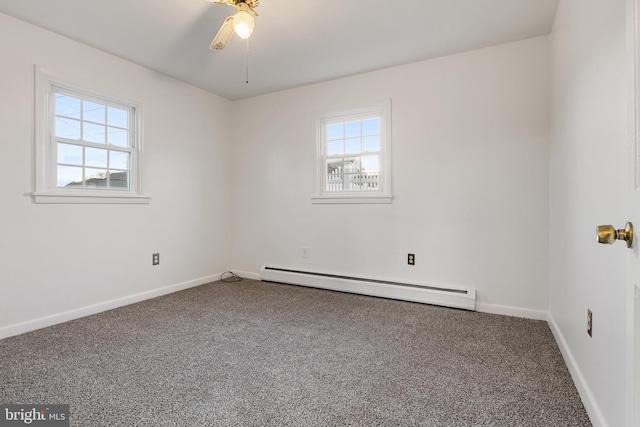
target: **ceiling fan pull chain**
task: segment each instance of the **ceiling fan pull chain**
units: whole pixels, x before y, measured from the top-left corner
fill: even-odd
[[[246,82],[248,85],[249,81],[249,39],[246,39]]]

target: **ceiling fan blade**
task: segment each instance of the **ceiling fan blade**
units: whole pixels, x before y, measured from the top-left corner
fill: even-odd
[[[260,4],[260,0],[245,0],[241,1],[237,0],[206,0],[209,2],[219,4],[224,4],[237,7],[239,3],[245,3],[251,9],[258,7]]]
[[[260,16],[254,9],[260,5],[260,0],[241,0],[243,1],[237,0],[206,0],[209,2],[217,4],[223,4],[231,6],[235,6],[237,8],[242,4],[246,5],[251,13],[255,16]]]
[[[230,39],[234,32],[233,25],[233,16],[229,16],[224,22],[213,40],[210,46],[210,50],[220,50],[224,48]]]
[[[249,9],[254,16],[259,16],[259,14],[253,9],[260,5],[260,0],[247,0],[246,3],[249,8]]]

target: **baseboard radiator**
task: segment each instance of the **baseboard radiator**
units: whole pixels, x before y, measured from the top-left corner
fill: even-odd
[[[262,281],[290,284],[386,298],[437,305],[470,310],[475,310],[475,290],[453,287],[447,287],[409,282],[401,282],[361,277],[354,277],[336,274],[295,270],[265,265],[261,267],[260,277]]]

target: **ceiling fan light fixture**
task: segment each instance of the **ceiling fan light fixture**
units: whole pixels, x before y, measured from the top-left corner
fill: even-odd
[[[245,40],[249,38],[253,32],[255,27],[255,22],[253,16],[248,12],[243,10],[239,10],[233,17],[233,26],[234,30],[239,37]]]
[[[235,14],[227,17],[218,31],[210,46],[210,50],[220,50],[224,48],[231,38],[234,32],[242,39],[247,41],[247,50],[248,48],[248,40],[254,31],[255,25],[254,17],[259,15],[253,8],[259,6],[259,0],[207,0],[213,3],[233,6],[236,10]]]

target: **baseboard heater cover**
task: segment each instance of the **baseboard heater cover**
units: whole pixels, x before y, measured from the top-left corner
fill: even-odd
[[[411,282],[399,282],[395,281],[362,277],[355,277],[337,274],[296,270],[265,265],[261,267],[260,276],[262,281],[299,285],[345,292],[437,305],[470,310],[475,310],[476,290],[463,288],[438,286]]]

